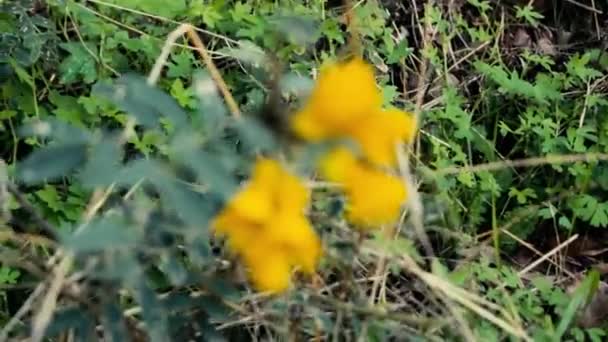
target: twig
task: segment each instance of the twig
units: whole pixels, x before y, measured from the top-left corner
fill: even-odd
[[[206,49],[201,39],[194,29],[192,25],[184,23],[180,25],[168,35],[160,55],[157,59],[149,75],[148,80],[148,84],[155,84],[159,77],[177,39],[186,34],[193,44],[210,73],[220,90],[233,117],[237,119],[241,117],[241,112],[227,85]]]
[[[377,309],[373,307],[367,307],[337,300],[332,298],[316,294],[312,294],[311,299],[327,304],[341,311],[356,313],[370,316],[382,319],[386,319],[406,324],[412,326],[427,328],[437,321],[435,320],[415,315],[410,315],[397,312],[389,312],[391,311]]]
[[[518,276],[522,276],[556,253],[574,241],[578,238],[578,234],[575,234],[570,238],[557,246],[529,265],[520,271],[518,272]]]
[[[39,227],[54,240],[58,239],[57,238],[57,230],[41,216],[39,212],[34,208],[16,186],[10,182],[6,182],[5,185],[8,191],[8,192],[12,193],[15,198],[22,208],[29,213]]]
[[[168,35],[162,48],[161,52],[148,76],[147,80],[149,85],[155,84],[159,78],[163,68],[169,56],[176,41],[186,33],[190,28],[188,24],[182,24],[179,26]]]
[[[531,244],[521,239],[517,236],[508,230],[506,229],[500,229],[500,231],[514,240],[531,251],[539,256],[543,257],[543,253],[541,252],[537,249]],[[574,274],[564,268],[562,271],[572,278],[576,278]],[[554,266],[559,267],[559,266],[555,261],[551,260],[548,261],[554,265]]]
[[[574,0],[565,0],[568,2],[572,4],[580,7],[590,11],[597,14],[603,14],[603,12],[602,11],[597,9],[594,7],[589,6]]]
[[[440,295],[448,298],[458,303],[479,315],[481,317],[496,325],[505,331],[526,341],[532,341],[521,327],[515,327],[495,315],[475,302],[487,302],[480,298],[475,298],[475,296],[437,276],[431,273],[426,272],[421,269],[411,257],[404,255],[402,258],[404,267],[423,281]],[[476,299],[475,301],[470,299]]]
[[[39,283],[32,293],[21,306],[19,309],[6,325],[0,333],[0,342],[4,342],[8,341],[9,334],[13,329],[19,322],[30,310],[33,305],[34,301],[40,296],[45,288],[45,283]]]
[[[0,158],[0,220],[10,221],[10,212],[8,208],[8,191],[7,187],[8,179],[8,174],[6,164],[3,159]]]
[[[47,327],[51,320],[57,304],[57,300],[72,261],[72,257],[65,257],[55,270],[55,275],[41,304],[41,308],[34,318],[33,322],[32,333],[30,341],[35,342],[39,342],[43,339]]]
[[[186,24],[188,27],[187,34],[199,53],[215,82],[222,93],[232,115],[237,119],[241,117],[241,113],[239,108],[221,74],[215,65],[212,59],[209,55],[200,37],[192,25]]]
[[[528,167],[539,166],[550,164],[561,164],[579,162],[608,161],[608,154],[604,153],[587,153],[583,154],[548,155],[543,157],[536,157],[514,160],[508,160],[492,162],[470,166],[458,167],[450,167],[433,171],[438,175],[457,174],[463,172],[479,172],[500,170],[506,168]]]

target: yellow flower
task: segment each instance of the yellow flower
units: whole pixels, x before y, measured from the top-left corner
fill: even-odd
[[[397,109],[378,110],[375,115],[371,115],[351,127],[350,135],[358,144],[368,161],[378,165],[387,166],[392,166],[396,164],[396,149],[397,143],[404,141],[410,143],[415,135],[415,121],[413,117]]]
[[[313,274],[321,254],[321,241],[304,215],[287,212],[282,212],[275,217],[269,224],[266,230],[268,237],[264,237],[265,240],[271,241],[274,246],[284,249],[289,255],[290,261],[293,266],[298,268],[305,273],[309,274]]]
[[[374,168],[360,161],[346,148],[337,148],[320,161],[320,168],[323,175],[328,180],[341,183],[348,200],[347,209],[347,218],[353,223],[365,227],[373,227],[394,222],[398,218],[401,206],[407,197],[407,191],[402,181],[396,177]]]
[[[321,254],[321,242],[306,217],[304,211],[309,201],[309,192],[299,179],[285,170],[276,160],[260,159],[253,168],[251,178],[214,219],[210,224],[215,234],[226,238],[228,247],[241,258],[248,269],[251,281],[257,289],[274,293],[286,289],[289,285],[291,271],[294,266],[307,273],[313,273]]]
[[[354,58],[346,62],[330,64],[322,68],[313,90],[304,108],[293,116],[292,127],[296,133],[305,139],[313,141],[333,137],[342,136],[351,124],[361,119],[381,106],[382,102],[382,95],[376,84],[372,67],[360,58]]]
[[[331,182],[342,183],[344,181],[351,170],[357,167],[357,160],[353,154],[347,148],[341,147],[334,149],[321,159],[319,163],[319,169],[324,178]]]
[[[406,199],[407,193],[406,189],[402,181],[397,177],[375,170],[366,168],[362,168],[353,172],[347,182],[349,198],[348,217],[351,222],[361,226],[375,227],[380,225],[393,223],[398,219],[400,212],[401,206]]]
[[[297,212],[303,213],[304,210],[307,206],[310,200],[310,196],[309,191],[303,183],[295,176],[281,169],[277,176],[275,190],[276,210],[280,211]]]
[[[285,291],[290,285],[291,270],[288,257],[283,250],[275,248],[264,241],[257,241],[253,240],[248,248],[242,251],[243,258],[248,269],[249,276],[255,288],[261,291],[271,293],[277,293]]]
[[[252,171],[252,175],[249,181],[231,200],[224,211],[228,215],[235,215],[255,223],[261,223],[266,221],[272,214],[274,210],[273,205],[275,185],[276,181],[281,173],[280,165],[276,162],[268,159],[260,159],[255,165]]]

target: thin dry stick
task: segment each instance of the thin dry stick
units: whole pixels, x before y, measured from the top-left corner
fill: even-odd
[[[222,93],[232,115],[237,119],[241,117],[241,113],[239,108],[221,74],[215,65],[212,59],[208,53],[200,37],[194,29],[192,25],[188,24],[189,29],[186,33],[196,48],[208,69],[212,77],[217,84],[218,87]]]
[[[241,117],[241,113],[237,103],[231,93],[221,74],[218,70],[199,36],[192,25],[188,24],[181,24],[169,34],[162,49],[159,57],[156,61],[148,77],[148,84],[153,84],[157,81],[168,58],[178,38],[186,34],[194,45],[195,49],[199,54],[209,71],[211,76],[220,90],[233,117],[237,119]]]
[[[525,331],[519,327],[515,327],[490,312],[481,306],[462,295],[465,291],[435,275],[424,271],[409,256],[405,255],[402,259],[405,268],[423,281],[429,286],[436,291],[438,291],[440,296],[445,296],[465,307],[509,333],[526,341],[531,341],[530,337],[528,337]]]
[[[592,7],[579,2],[574,0],[565,0],[568,2],[575,5],[590,11],[596,14],[602,14],[604,13],[600,10],[599,10],[594,6]]]
[[[21,306],[17,312],[4,327],[0,334],[0,342],[4,342],[8,341],[9,334],[13,329],[26,314],[30,311],[35,301],[42,293],[46,287],[44,282],[38,285],[31,294]]]
[[[531,251],[535,254],[541,257],[545,255],[537,249],[536,250],[535,246],[523,240],[517,236],[506,229],[500,229],[501,232],[506,235],[513,239],[521,245]],[[555,261],[551,259],[546,260],[556,267],[561,269],[561,266]],[[575,278],[574,274],[565,269],[562,269],[562,271],[572,278]]]
[[[55,270],[55,275],[40,306],[40,310],[34,317],[32,330],[31,341],[36,342],[42,341],[44,334],[56,308],[57,300],[72,261],[71,255],[64,258]]]
[[[520,244],[539,256],[543,256],[544,254],[536,249],[533,245],[521,239],[507,229],[500,229],[502,233],[510,237]],[[573,279],[576,278],[574,274],[569,271],[563,268],[563,272]],[[548,261],[554,265],[554,266],[559,267],[559,265],[554,261],[550,259]]]
[[[161,21],[166,23],[170,23],[179,25],[185,23],[178,21],[174,20],[161,16],[156,15],[146,12],[122,6],[116,4],[98,0],[86,0],[86,1],[100,5],[110,7],[124,11],[136,14],[143,16]],[[234,44],[239,44],[239,42],[226,36],[221,35],[214,32],[198,28],[195,28],[196,31],[206,34],[210,36],[215,37]]]
[[[518,276],[522,276],[527,273],[531,270],[550,257],[577,239],[578,239],[578,234],[575,234],[570,238],[557,246],[532,263],[530,264],[519,272],[518,271]]]
[[[174,30],[168,35],[163,47],[159,56],[156,60],[154,65],[147,79],[148,84],[152,85],[156,83],[159,78],[163,68],[169,56],[176,41],[192,28],[187,24],[181,24]]]
[[[398,156],[400,173],[409,191],[407,204],[407,208],[410,215],[410,221],[413,226],[417,236],[423,247],[428,257],[434,257],[434,252],[430,240],[424,229],[423,216],[424,208],[420,196],[414,183],[414,179],[410,170],[409,159],[403,153],[405,150],[404,146],[399,146],[398,151]],[[420,115],[424,100],[424,96],[426,92],[428,75],[429,59],[423,56],[419,72],[415,107],[414,112],[414,127],[419,127]],[[423,50],[427,48],[431,43],[434,37],[430,18],[425,16],[424,28],[421,32],[423,36]],[[418,158],[419,148],[419,138],[414,147],[415,154]]]
[[[451,174],[457,174],[463,172],[479,172],[500,170],[506,168],[531,167],[552,164],[560,164],[580,162],[608,161],[608,154],[604,153],[586,153],[584,154],[550,155],[542,157],[536,157],[514,160],[508,160],[492,162],[470,166],[456,167],[450,167],[438,170],[434,170],[435,173],[440,175]]]

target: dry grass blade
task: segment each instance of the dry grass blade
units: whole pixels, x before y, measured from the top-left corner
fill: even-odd
[[[505,332],[522,339],[526,341],[533,341],[520,326],[515,326],[500,318],[478,304],[471,300],[471,297],[478,297],[471,294],[467,296],[462,295],[464,290],[433,274],[427,272],[423,270],[417,265],[415,261],[408,256],[404,256],[402,260],[404,268],[411,272],[423,281],[432,289],[438,292],[439,297],[446,297],[474,312],[480,316],[504,330]],[[483,301],[480,297],[478,302]]]
[[[533,269],[541,263],[546,260],[559,251],[577,239],[578,239],[578,234],[575,234],[567,240],[557,246],[545,254],[541,257],[530,264],[520,271],[519,270],[518,274],[520,277],[527,273],[528,272]]]
[[[534,157],[522,159],[491,162],[477,165],[460,167],[451,167],[433,171],[439,175],[449,174],[457,174],[463,172],[474,172],[494,171],[508,168],[531,167],[553,164],[561,164],[581,162],[608,161],[608,154],[604,153],[587,153],[583,154],[550,155],[543,157]]]

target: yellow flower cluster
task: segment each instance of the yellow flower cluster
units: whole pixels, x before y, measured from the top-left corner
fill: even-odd
[[[225,237],[229,248],[239,255],[248,269],[251,281],[258,290],[273,293],[284,291],[290,286],[291,272],[295,268],[309,274],[313,273],[321,253],[321,242],[306,217],[304,211],[309,201],[309,192],[298,178],[289,173],[276,161],[269,159],[259,159],[255,165],[250,180],[231,200],[213,221],[211,225],[216,235]]]
[[[376,83],[372,67],[360,58],[355,58],[346,62],[331,64],[322,68],[311,95],[304,107],[291,118],[292,129],[303,139],[314,142],[338,138],[349,138],[356,143],[363,158],[359,158],[347,149],[341,147],[331,152],[320,161],[321,172],[328,180],[341,183],[349,200],[348,217],[351,222],[364,227],[373,227],[392,222],[397,219],[401,205],[408,194],[400,179],[384,171],[388,167],[394,167],[397,163],[395,149],[399,142],[411,142],[415,136],[416,124],[412,116],[396,108],[382,109],[382,94]]]

